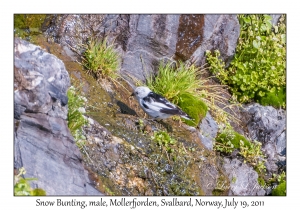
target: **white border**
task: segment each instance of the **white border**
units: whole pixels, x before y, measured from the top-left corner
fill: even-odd
[[[93,1],[71,1],[53,0],[49,1],[17,0],[12,1],[5,1],[1,3],[1,30],[0,35],[1,45],[1,80],[0,87],[2,100],[1,107],[1,150],[1,185],[0,189],[1,199],[1,209],[24,208],[35,208],[35,201],[37,198],[13,197],[13,179],[12,175],[13,171],[13,13],[73,13],[109,13],[122,14],[134,13],[138,14],[143,13],[175,13],[179,14],[186,13],[210,14],[221,13],[287,13],[287,72],[287,142],[288,146],[287,151],[287,197],[234,197],[237,200],[245,200],[249,202],[252,200],[261,200],[265,201],[264,207],[256,207],[255,209],[284,207],[283,206],[295,207],[298,206],[299,176],[299,163],[297,155],[299,148],[299,140],[297,130],[300,130],[299,122],[299,92],[300,88],[298,87],[299,81],[300,64],[299,53],[299,14],[297,10],[298,6],[290,2],[274,0],[270,1],[253,0],[251,1],[242,1],[238,0],[232,1],[219,0],[209,1],[191,0],[179,1],[171,1],[153,0],[149,1],[135,0],[127,1],[123,0]],[[232,199],[233,197],[200,197],[204,200],[217,200]],[[73,197],[77,200],[98,200],[100,197]],[[152,197],[151,199],[159,202],[163,197]],[[54,200],[60,197],[47,197],[47,200]],[[63,197],[64,200],[70,200],[72,197]],[[179,197],[183,199],[188,199],[188,197]],[[183,207],[171,207],[179,209]],[[111,199],[107,196],[105,199]],[[71,207],[65,209],[71,209]]]

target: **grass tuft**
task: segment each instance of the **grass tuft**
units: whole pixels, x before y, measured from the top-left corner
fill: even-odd
[[[155,78],[152,75],[148,78],[146,83],[149,88],[162,95],[172,102],[177,104],[181,95],[187,93],[189,93],[193,95],[197,95],[197,88],[201,85],[201,81],[196,78],[199,74],[198,69],[194,66],[188,66],[181,61],[176,69],[171,65],[174,64],[170,62],[166,64],[161,62],[159,66],[158,73]]]
[[[194,119],[192,120],[185,120],[189,125],[196,126],[198,125],[200,120],[205,116],[208,109],[206,105],[201,99],[201,95],[198,89],[202,85],[202,81],[199,79],[200,75],[200,70],[193,65],[189,66],[181,62],[174,68],[171,62],[166,64],[160,63],[158,73],[155,78],[151,75],[146,81],[146,85],[153,91],[164,96],[166,98],[173,103],[179,106],[186,113]]]
[[[113,44],[109,45],[107,43],[106,39],[104,39],[100,41],[96,41],[92,39],[89,42],[84,53],[83,60],[83,66],[87,69],[89,73],[93,73],[97,80],[101,79],[104,76],[111,77],[109,78],[115,79],[118,77],[117,70],[119,66],[119,56],[117,52],[115,51],[114,46]]]

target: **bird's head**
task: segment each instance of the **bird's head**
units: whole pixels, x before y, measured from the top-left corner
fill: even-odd
[[[142,86],[141,87],[137,87],[132,94],[132,96],[136,96],[137,99],[140,99],[146,97],[151,91],[148,87]]]

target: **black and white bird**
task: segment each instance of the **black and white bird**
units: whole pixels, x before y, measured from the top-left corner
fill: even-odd
[[[141,86],[142,87],[137,87],[132,95],[133,96],[134,95],[138,101],[142,109],[150,116],[155,119],[165,119],[171,116],[176,115],[186,119],[191,120],[191,117],[189,116],[179,108],[177,106],[170,102],[162,96],[158,94],[153,92],[147,87]]]

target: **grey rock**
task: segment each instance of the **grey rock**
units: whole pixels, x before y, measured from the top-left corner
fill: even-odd
[[[77,56],[76,52],[80,54],[85,51],[84,46],[87,43],[88,39],[92,38],[95,34],[99,33],[99,28],[105,16],[106,15],[102,15],[94,14],[96,15],[88,14],[67,14],[65,15],[52,15],[48,16],[46,22],[50,22],[48,26],[44,30],[49,42],[54,41],[61,44],[66,54],[75,61]]]
[[[221,57],[226,64],[227,67],[233,57],[237,43],[238,38],[240,34],[240,26],[236,15],[204,15],[203,19],[202,28],[198,31],[193,32],[198,33],[201,37],[201,43],[197,49],[193,53],[190,57],[188,61],[197,65],[197,66],[201,66],[205,64],[206,60],[205,55],[206,50],[220,50]]]
[[[30,182],[34,188],[38,187],[44,189],[47,195],[103,195],[94,188],[92,181],[88,179],[85,168],[82,163],[81,153],[76,145],[67,125],[67,99],[66,92],[70,84],[69,77],[63,63],[54,56],[44,51],[38,47],[15,37],[15,101],[15,123],[14,168],[24,167],[27,172],[24,176],[28,178],[36,178],[39,180]]]
[[[217,124],[212,117],[208,111],[206,117],[202,119],[201,123],[199,124],[200,130],[199,134],[198,132],[199,138],[200,138],[202,143],[207,149],[212,150],[215,137],[216,137],[218,130],[218,126]]]
[[[117,50],[122,58],[120,69],[121,73],[130,80],[132,76],[138,79],[143,80],[152,73],[153,73],[158,65],[160,60],[169,59],[174,55],[177,41],[177,31],[179,19],[179,15],[116,15],[110,14],[108,15],[56,15],[50,17],[52,24],[45,30],[48,37],[64,46],[65,52],[75,60],[74,50],[80,54],[84,52],[83,44],[87,43],[88,38],[92,37],[100,39],[106,37],[109,43],[114,43]]]
[[[267,171],[274,173],[277,172],[278,168],[278,165],[277,167],[276,163],[278,160],[278,156],[276,152],[276,148],[274,144],[270,142],[268,142],[263,146],[262,150],[267,157],[267,162],[265,164]]]
[[[257,172],[253,170],[253,168],[243,163],[239,160],[237,159],[233,159],[231,160],[227,158],[224,158],[224,162],[223,167],[225,171],[225,172],[228,176],[229,180],[231,180],[230,186],[229,195],[245,195],[249,196],[252,195],[256,195],[260,196],[265,195],[265,191],[259,184],[257,180],[258,176]]]
[[[58,59],[54,56],[44,51],[39,47],[20,39],[15,39],[14,82],[15,115],[18,119],[23,112],[42,113],[51,115],[52,111],[56,109],[61,111],[58,114],[60,118],[67,119],[67,108],[60,108],[65,106],[68,100],[66,95],[67,89],[70,85],[69,76],[61,60]]]
[[[282,14],[270,14],[270,15],[272,18],[272,25],[277,25],[278,22]]]
[[[282,135],[279,135],[275,142],[276,144],[276,149],[277,153],[281,155],[286,156],[286,133],[285,131],[280,134]]]
[[[277,110],[270,106],[263,106],[256,104],[250,104],[245,107],[245,119],[251,139],[259,141],[263,144],[262,148],[265,153],[267,157],[267,161],[266,165],[269,172],[272,173],[276,172],[279,168],[275,165],[281,166],[285,166],[286,146],[286,111],[281,109]]]
[[[57,42],[62,44],[66,49],[64,51],[72,57],[72,50],[81,53],[85,50],[81,45],[86,43],[89,37],[107,38],[109,43],[114,43],[117,50],[122,58],[120,69],[122,76],[129,80],[135,78],[143,81],[150,75],[156,72],[160,61],[177,59],[186,60],[200,66],[205,63],[205,51],[219,49],[223,59],[227,65],[234,54],[237,40],[239,36],[239,24],[236,15],[141,15],[120,15],[111,14],[107,15],[54,15],[51,20],[52,24],[45,32]]]
[[[255,103],[246,106],[245,109],[247,113],[246,120],[250,136],[253,140],[257,140],[261,142],[276,142],[278,139],[278,137],[285,133],[286,125],[286,111],[281,109],[277,110],[270,106],[263,106]],[[282,143],[278,143],[279,145]]]
[[[202,188],[201,188],[205,194],[206,195],[212,195],[213,190],[215,189],[218,183],[219,172],[216,167],[217,166],[207,163],[206,163],[202,165],[201,164],[199,178],[202,184]]]
[[[103,27],[101,27],[101,32],[103,36],[107,37],[111,40],[117,40],[114,42],[119,46],[119,50],[123,58],[121,69],[121,74],[128,77],[134,77],[138,79],[143,80],[151,74],[156,71],[160,60],[169,59],[174,55],[176,48],[178,23],[179,21],[179,15],[107,15],[104,21]]]
[[[14,118],[19,120],[21,116],[21,115],[26,109],[26,107],[18,104],[14,104]]]

